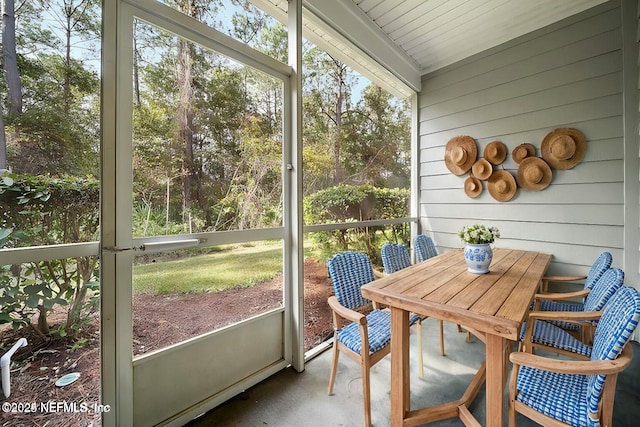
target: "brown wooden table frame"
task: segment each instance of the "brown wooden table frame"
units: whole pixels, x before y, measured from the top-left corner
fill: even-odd
[[[392,320],[391,361],[391,427],[413,426],[449,418],[459,417],[466,426],[481,426],[468,409],[484,382],[486,386],[486,425],[490,427],[503,427],[504,389],[508,371],[508,356],[512,342],[517,341],[522,323],[525,319],[531,302],[550,263],[551,255],[537,252],[499,248],[494,250],[494,257],[488,274],[479,275],[468,272],[461,250],[452,250],[372,282],[362,287],[362,296],[390,307]],[[416,313],[463,325],[485,343],[486,351],[485,363],[481,366],[464,394],[459,400],[427,408],[410,410],[409,330],[408,317],[410,312]]]

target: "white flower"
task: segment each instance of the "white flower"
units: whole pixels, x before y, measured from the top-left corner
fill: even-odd
[[[495,239],[500,237],[500,233],[497,227],[488,227],[484,225],[474,224],[475,225],[465,226],[457,233],[461,240],[468,244],[482,244],[493,243]]]

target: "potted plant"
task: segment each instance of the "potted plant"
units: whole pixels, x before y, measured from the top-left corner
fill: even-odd
[[[484,225],[475,224],[473,225],[465,226],[457,233],[461,240],[466,243],[464,250],[464,256],[469,272],[477,274],[484,274],[489,272],[489,267],[492,260],[492,251],[491,244],[501,235],[497,227],[488,227]]]

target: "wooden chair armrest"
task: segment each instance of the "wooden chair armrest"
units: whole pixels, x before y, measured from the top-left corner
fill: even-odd
[[[574,281],[578,281],[586,279],[586,276],[546,276],[541,279],[546,282],[561,282]]]
[[[602,311],[576,312],[552,311],[531,311],[528,316],[530,321],[541,320],[552,320],[575,321],[597,320],[602,316]]]
[[[562,283],[580,281],[586,279],[586,276],[546,276],[541,279],[541,292],[545,293],[548,292],[548,287],[549,283]]]
[[[350,321],[355,322],[361,324],[366,324],[366,316],[363,314],[350,309],[345,307],[340,304],[335,296],[330,296],[328,299],[328,303],[331,309],[337,314],[341,317]]]
[[[597,361],[565,360],[553,359],[525,352],[515,352],[510,354],[509,359],[514,365],[523,366],[527,366],[553,372],[571,374],[593,375],[598,374],[610,374],[617,373],[625,369],[631,362],[633,352],[630,345],[626,345],[617,359],[610,361]]]
[[[386,274],[375,269],[373,269],[373,271],[374,279],[378,279],[386,276]]]
[[[542,300],[565,300],[575,298],[585,297],[589,294],[590,290],[582,289],[582,290],[570,292],[546,293],[539,293],[535,294],[534,298]]]

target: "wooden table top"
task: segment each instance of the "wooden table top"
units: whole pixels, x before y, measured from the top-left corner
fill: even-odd
[[[529,305],[550,263],[551,255],[538,252],[500,248],[495,248],[489,274],[475,274],[467,271],[462,249],[449,251],[374,281],[361,287],[363,296],[377,302],[423,315],[449,321],[494,335],[498,335],[511,340],[517,340],[521,325],[527,314]]]

